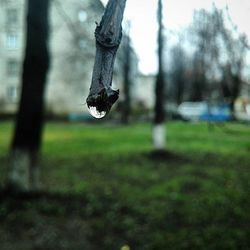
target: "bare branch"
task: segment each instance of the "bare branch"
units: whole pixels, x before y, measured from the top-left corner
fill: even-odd
[[[115,103],[119,96],[119,92],[111,89],[114,64],[116,53],[120,43],[122,35],[122,27],[121,25],[126,2],[126,0],[109,0],[108,4],[106,8],[100,24],[96,28],[95,32],[96,42],[96,54],[95,61],[89,95],[87,99],[87,103],[88,107],[95,107],[98,113],[105,112],[109,112],[111,106]]]

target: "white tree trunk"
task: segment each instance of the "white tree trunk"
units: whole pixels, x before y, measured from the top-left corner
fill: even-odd
[[[9,186],[17,191],[33,191],[39,189],[39,183],[40,185],[39,178],[39,169],[37,163],[37,158],[29,152],[24,150],[17,150],[17,149],[12,151],[9,158],[8,167],[9,171],[8,175],[8,179],[7,181]]]
[[[9,160],[8,167],[9,171],[8,178],[8,184],[19,191],[27,191],[29,188],[29,175],[30,157],[29,153],[27,151],[17,150],[13,150],[10,155]]]
[[[165,124],[155,124],[154,126],[153,124],[152,134],[153,146],[155,150],[165,150],[166,144],[166,131]]]

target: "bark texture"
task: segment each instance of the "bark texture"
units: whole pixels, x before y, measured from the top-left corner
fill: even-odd
[[[27,7],[27,25],[26,46],[22,77],[22,87],[20,103],[16,123],[10,154],[9,167],[10,171],[9,178],[9,186],[19,189],[32,189],[37,186],[38,171],[37,162],[41,141],[43,123],[44,103],[44,93],[47,73],[49,66],[48,38],[49,34],[49,22],[48,24],[49,6],[50,0],[29,0]]]
[[[96,40],[96,54],[94,67],[92,76],[92,80],[89,94],[86,100],[88,107],[96,107],[97,111],[100,112],[104,111],[108,112],[113,104],[115,103],[119,96],[119,90],[116,91],[111,88],[112,84],[113,68],[117,50],[119,46],[122,36],[122,27],[121,25],[126,2],[126,0],[109,0],[100,24],[96,28],[95,34]]]

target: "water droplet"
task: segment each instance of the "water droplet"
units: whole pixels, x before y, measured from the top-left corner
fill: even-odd
[[[89,106],[88,109],[90,114],[94,117],[98,119],[105,117],[105,115],[108,113],[105,111],[98,111],[96,107],[92,106]]]

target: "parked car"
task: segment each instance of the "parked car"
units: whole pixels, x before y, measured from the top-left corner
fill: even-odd
[[[229,105],[224,103],[212,104],[211,104],[207,102],[184,102],[178,106],[178,112],[183,118],[184,119],[194,121],[199,121],[197,120],[206,121],[227,121],[232,119],[232,117]]]
[[[178,112],[183,119],[188,120],[199,120],[199,118],[204,111],[205,113],[206,107],[206,103],[204,102],[184,102],[180,104],[178,108]]]

